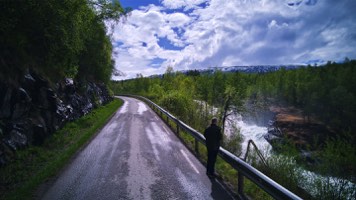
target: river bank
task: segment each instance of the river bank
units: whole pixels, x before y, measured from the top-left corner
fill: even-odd
[[[275,114],[272,126],[280,130],[279,136],[289,140],[291,142],[300,150],[317,150],[322,146],[323,146],[326,139],[335,135],[333,131],[324,124],[315,118],[311,117],[307,118],[307,117],[303,115],[303,111],[294,107],[289,107],[271,106],[269,110]]]

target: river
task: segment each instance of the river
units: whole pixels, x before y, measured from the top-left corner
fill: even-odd
[[[246,151],[247,145],[249,140],[253,140],[256,145],[263,155],[268,159],[268,157],[272,156],[272,146],[267,141],[264,137],[268,132],[268,127],[262,126],[258,126],[254,124],[245,122],[240,114],[236,114],[234,115],[230,115],[226,121],[225,126],[225,134],[228,138],[235,132],[236,128],[240,130],[240,134],[244,137],[243,138],[241,153],[240,157],[244,157]],[[306,170],[295,164],[296,171],[301,172],[303,182],[299,186],[315,197],[319,196],[321,192],[326,192],[328,191],[321,191],[316,185],[322,184],[323,190],[327,187],[331,188],[335,194],[343,191],[345,192],[344,197],[347,199],[356,199],[356,184],[353,183],[347,180],[334,177],[328,177]],[[292,162],[296,163],[295,161]]]

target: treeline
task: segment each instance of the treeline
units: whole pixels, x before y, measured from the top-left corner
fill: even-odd
[[[212,74],[200,74],[197,70],[184,74],[169,69],[162,77],[150,78],[145,78],[141,76],[132,80],[113,82],[112,87],[115,93],[125,93],[138,94],[150,97],[176,114],[189,120],[189,113],[190,107],[186,106],[188,101],[200,100],[221,109],[220,118],[224,117],[223,115],[227,108],[241,111],[245,109],[244,105],[247,101],[257,109],[262,108],[272,104],[279,104],[283,103],[289,106],[294,106],[303,110],[306,120],[312,116],[317,118],[340,134],[348,131],[356,143],[355,139],[356,123],[356,77],[356,61],[352,60],[341,64],[328,62],[325,66],[317,67],[308,66],[293,70],[282,69],[274,72],[260,74],[230,73],[223,73],[219,71]]]
[[[280,70],[276,72],[260,75],[249,75],[255,79],[253,88],[254,92],[265,97],[273,98],[285,101],[290,105],[295,106],[302,109],[305,117],[315,116],[327,125],[331,127],[338,132],[350,131],[352,132],[356,131],[356,126],[355,122],[356,118],[356,61],[347,61],[343,64],[329,63],[325,66],[321,67],[307,67],[296,70]]]
[[[107,35],[104,20],[109,19],[118,19],[126,13],[118,1],[100,0],[96,1],[92,0],[67,0],[63,1],[53,0],[40,1],[36,0],[18,1],[5,0],[1,2],[0,7],[0,78],[4,80],[11,80],[16,82],[25,72],[26,70],[30,69],[38,72],[54,81],[58,81],[64,77],[70,77],[82,80],[109,82],[114,64],[111,58],[112,52],[112,46],[110,39]]]

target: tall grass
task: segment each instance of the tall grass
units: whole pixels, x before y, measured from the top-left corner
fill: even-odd
[[[324,148],[317,153],[316,163],[308,167],[305,166],[301,163],[300,154],[294,145],[288,142],[279,146],[279,154],[272,154],[267,158],[268,166],[265,166],[258,162],[252,159],[251,163],[257,168],[282,185],[296,194],[305,199],[309,199],[332,200],[337,199],[341,200],[345,199],[355,199],[356,193],[355,175],[356,151],[353,145],[344,139],[340,138],[335,138],[327,140]]]
[[[18,151],[16,155],[16,159],[7,166],[0,169],[0,181],[1,185],[0,192],[0,199],[30,199],[34,198],[35,192],[39,185],[51,177],[58,173],[58,171],[66,165],[71,157],[84,145],[103,127],[113,114],[122,104],[122,100],[116,99],[108,104],[98,108],[80,119],[68,123],[60,130],[56,132],[49,138],[45,142],[43,146],[31,146],[27,149]]]
[[[356,149],[354,145],[349,142],[347,138],[350,138],[350,133],[343,133],[344,137],[340,137],[330,138],[326,141],[324,150],[319,153],[318,157],[320,161],[316,166],[316,173],[308,173],[311,180],[310,183],[308,187],[315,188],[312,192],[316,199],[356,199]],[[315,174],[318,173],[322,175],[322,176]]]

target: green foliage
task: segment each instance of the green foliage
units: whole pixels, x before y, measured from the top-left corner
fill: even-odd
[[[177,117],[181,119],[186,121],[189,120],[189,111],[193,110],[193,107],[192,100],[188,98],[180,93],[176,92],[171,92],[167,94],[166,94],[161,97],[159,101],[159,105],[160,105],[168,110],[169,110],[177,115]]]
[[[46,2],[30,1],[23,2],[17,1],[4,1],[1,5],[1,24],[7,24],[1,31],[1,41],[5,54],[3,58],[5,65],[0,69],[4,69],[6,73],[14,72],[22,70],[28,67],[37,67],[40,71],[48,73],[52,70],[63,76],[65,71],[75,65],[75,60],[76,56],[83,48],[83,42],[80,38],[84,36],[82,28],[86,26],[82,13],[88,12],[85,1],[66,1],[62,2],[56,1],[44,1]],[[71,16],[67,11],[70,10]],[[17,63],[14,59],[18,59]],[[13,62],[15,66],[11,65]]]
[[[356,186],[354,185],[350,185],[349,181],[345,179],[341,179],[336,177],[332,177],[330,176],[328,177],[315,177],[314,180],[313,187],[318,189],[316,190],[318,191],[314,191],[314,198],[319,200],[323,200],[328,199],[326,200],[343,199],[353,199],[356,195]]]
[[[43,1],[31,0],[27,1],[3,1],[0,5],[0,46],[1,50],[0,61],[0,73],[3,79],[9,77],[17,79],[24,73],[26,69],[31,68],[56,81],[66,76],[107,82],[110,78],[113,64],[111,60],[111,54],[112,50],[111,43],[106,33],[106,29],[103,20],[111,18],[117,19],[125,12],[118,2],[111,3],[108,1],[94,1],[105,5],[99,9],[92,7],[91,1],[83,0],[66,0],[62,1],[54,0]]]
[[[236,127],[232,127],[236,130],[234,131],[233,131],[231,136],[227,139],[224,142],[223,147],[229,151],[230,152],[236,155],[241,155],[242,143],[244,139],[242,135],[240,134],[240,130]]]
[[[119,20],[122,15],[127,13],[131,11],[123,8],[118,0],[88,0],[88,2],[92,7],[98,17],[101,21],[110,19]]]
[[[114,100],[108,104],[93,111],[87,115],[73,122],[68,123],[60,130],[54,133],[52,137],[45,141],[44,145],[40,147],[32,146],[17,153],[17,159],[5,167],[0,169],[0,183],[2,186],[0,189],[0,199],[31,199],[33,193],[38,186],[50,177],[54,176],[83,145],[90,140],[95,133],[100,129],[123,103],[121,100]]]
[[[318,173],[325,175],[323,176],[318,176],[314,174],[309,175],[312,176],[314,181],[310,183],[309,187],[313,188],[317,188],[317,190],[313,191],[315,199],[349,199],[356,196],[356,185],[351,183],[356,183],[356,150],[353,144],[341,137],[326,140],[324,151],[320,152],[318,165],[316,165]],[[343,135],[348,135],[351,133],[346,133]]]
[[[268,169],[266,173],[272,178],[282,184],[286,186],[292,191],[297,192],[298,190],[298,186],[302,185],[306,181],[302,173],[303,172],[302,168],[298,167],[298,166],[294,157],[289,157],[282,155],[272,155],[268,160]]]
[[[107,82],[110,80],[113,68],[113,62],[111,59],[112,47],[111,42],[107,36],[106,36],[104,23],[96,19],[92,19],[90,26],[89,24],[90,30],[86,33],[88,37],[86,43],[85,48],[80,56],[79,63],[78,79],[82,78],[95,81],[100,81]]]
[[[348,141],[342,138],[338,138],[336,139],[330,139],[326,141],[326,146],[321,156],[321,159],[324,164],[328,163],[328,167],[329,173],[331,173],[335,176],[339,176],[340,178],[344,174],[344,170],[348,170],[352,172],[353,177],[353,181],[356,181],[356,151],[355,146]],[[346,178],[351,178],[349,177],[343,177]]]
[[[161,85],[157,84],[153,84],[150,88],[148,92],[150,93],[148,94],[152,94],[152,97],[157,98],[158,98],[164,95],[165,94],[165,90],[164,89]]]

